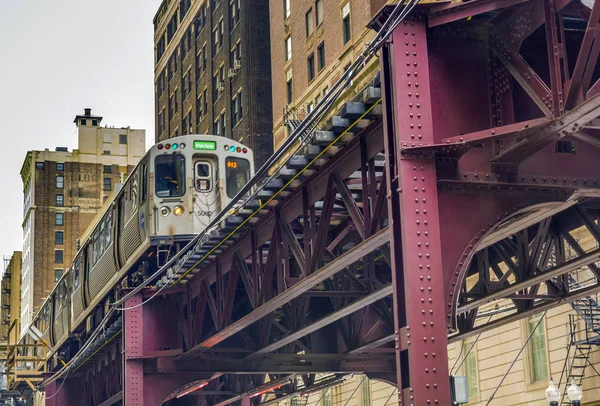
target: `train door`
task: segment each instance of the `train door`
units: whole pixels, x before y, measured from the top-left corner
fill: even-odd
[[[220,189],[222,185],[220,186],[217,159],[214,157],[202,156],[194,157],[193,163],[194,175],[194,190],[193,209],[195,218],[194,227],[196,232],[201,232],[209,224],[216,214],[220,212],[222,205],[220,199]]]

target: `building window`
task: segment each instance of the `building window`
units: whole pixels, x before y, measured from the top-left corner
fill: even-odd
[[[109,150],[103,150],[103,154],[106,155],[111,155],[111,151]]]
[[[288,36],[285,40],[285,60],[288,61],[292,58],[292,45],[291,36]]]
[[[58,282],[62,276],[63,270],[61,269],[55,269],[54,274],[54,282]]]
[[[63,262],[63,250],[55,250],[55,263],[60,264],[64,263]]]
[[[87,120],[85,119],[81,119],[81,125],[86,125],[87,124]]]
[[[232,128],[235,127],[242,117],[242,94],[240,91],[232,100],[231,104],[232,124]]]
[[[286,20],[290,17],[291,11],[291,0],[283,0],[284,19],[285,20]]]
[[[325,49],[324,42],[322,42],[318,45],[317,49],[318,69],[319,73],[325,66]]]
[[[56,188],[62,189],[63,187],[64,189],[64,176],[60,175],[61,176],[56,176]]]
[[[111,191],[112,189],[111,178],[104,178],[103,181],[103,190],[106,191]]]
[[[206,4],[203,4],[200,9],[196,17],[195,22],[195,30],[196,36],[198,36],[206,25],[207,17],[207,9]]]
[[[127,134],[120,134],[119,137],[119,143],[122,144],[127,144]]]
[[[350,41],[351,37],[350,14],[350,4],[348,1],[342,8],[342,19],[343,43],[344,45],[348,43]]]
[[[110,165],[103,165],[103,173],[107,174],[111,174],[112,172],[112,166]]]
[[[307,59],[307,67],[308,81],[309,83],[313,80],[315,76],[314,61],[314,54],[310,54],[308,58]]]
[[[230,25],[230,30],[233,30],[236,25],[240,20],[240,6],[241,0],[232,0],[230,4],[230,19],[231,17]]]
[[[546,345],[545,322],[542,321],[533,334],[528,346],[529,354],[530,383],[534,383],[547,380],[548,376],[548,366],[546,350]],[[541,314],[538,314],[531,317],[527,320],[528,329],[527,330],[528,334],[531,334],[540,319]]]
[[[477,361],[476,348],[473,344],[473,340],[465,340],[463,343],[463,348],[462,350],[465,355],[464,366],[465,370],[464,372],[468,382],[468,392],[469,398],[475,398],[478,394],[478,382]],[[474,347],[471,349],[472,345]]]
[[[305,18],[306,30],[306,37],[308,38],[313,33],[314,29],[314,23],[313,10],[311,7],[306,14]]]
[[[220,127],[222,136],[226,136],[225,127],[226,129],[226,119],[225,112],[222,112],[220,118]]]
[[[104,138],[103,136],[104,141],[102,142],[107,143],[112,143],[112,138],[111,134],[104,134]]]
[[[56,206],[61,207],[65,206],[64,205],[64,195],[62,194],[57,194],[56,197]]]
[[[317,28],[323,21],[323,0],[317,0],[315,3],[316,23]]]
[[[161,135],[165,128],[164,117],[164,109],[161,109],[161,110],[158,115],[158,133]]]
[[[361,394],[362,406],[371,406],[371,386],[369,378],[365,376],[363,380],[363,382],[361,386]]]
[[[219,136],[221,135],[220,130],[220,120],[217,118],[213,123],[213,134]]]
[[[323,397],[323,406],[332,406],[331,397],[331,391],[330,389],[326,389],[324,394]]]
[[[219,96],[219,92],[218,88],[220,84],[219,81],[219,76],[218,72],[215,72],[213,78],[213,104],[217,100]]]
[[[64,171],[64,163],[56,163],[56,171]]]
[[[202,120],[203,116],[203,97],[201,94],[198,98],[197,103],[197,121],[198,123]]]
[[[203,91],[203,99],[204,105],[203,107],[204,115],[208,114],[208,100],[207,95],[207,91],[206,87]]]
[[[64,213],[55,213],[55,225],[58,226],[63,226],[64,224]]]
[[[94,119],[92,121],[92,126],[98,126],[98,120]]]
[[[60,245],[64,244],[64,235],[63,231],[55,231],[55,243],[56,245]]]
[[[206,70],[207,66],[207,46],[208,45],[204,44],[202,52],[202,70],[203,72]]]
[[[44,162],[36,162],[36,169],[41,170],[45,169],[44,168]]]
[[[287,82],[287,103],[290,104],[292,103],[293,93],[293,82],[291,77]]]

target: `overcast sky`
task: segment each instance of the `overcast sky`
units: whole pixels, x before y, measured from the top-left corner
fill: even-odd
[[[161,0],[106,0],[18,1],[0,0],[0,36],[2,43],[0,62],[0,137],[3,152],[0,161],[0,172],[3,176],[1,208],[0,254],[9,254],[22,248],[22,185],[19,173],[27,150],[61,147],[73,149],[77,143],[74,117],[86,107],[92,108],[93,112],[104,117],[103,125],[146,129],[147,145],[151,145],[154,139],[153,100],[153,17]]]

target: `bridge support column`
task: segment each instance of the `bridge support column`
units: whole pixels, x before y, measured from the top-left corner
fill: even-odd
[[[146,371],[144,367],[144,359],[150,354],[158,355],[161,348],[175,348],[175,309],[173,296],[165,299],[157,298],[141,306],[144,299],[142,292],[126,302],[125,308],[130,309],[124,312],[123,343],[123,361],[124,365],[123,382],[123,392],[124,406],[158,406],[173,390],[194,379],[192,375],[179,372],[174,364],[169,371]]]
[[[77,406],[85,403],[82,397],[83,391],[81,391],[81,379],[77,378],[69,378],[63,383],[62,379],[52,383],[45,388],[45,406]]]
[[[143,313],[144,307],[140,305],[143,301],[142,294],[140,293],[125,303],[125,308],[134,308],[124,312],[124,329],[123,333],[124,363],[123,383],[124,401],[124,406],[143,406],[145,389],[144,384],[143,348]],[[151,388],[146,389],[151,390]]]
[[[442,270],[442,256],[435,157],[426,155],[414,156],[406,153],[406,148],[433,143],[432,111],[429,84],[426,26],[425,21],[407,21],[399,26],[393,34],[393,43],[383,49],[381,58],[384,102],[386,169],[389,181],[388,202],[390,218],[394,314],[395,322],[397,379],[399,403],[403,405],[450,405],[449,377],[447,351],[447,334],[444,304],[444,278]]]

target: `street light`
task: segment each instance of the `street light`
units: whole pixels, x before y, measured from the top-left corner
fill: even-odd
[[[583,396],[582,389],[575,383],[574,379],[572,379],[571,384],[568,388],[567,390],[567,394],[573,406],[580,406],[580,402]]]
[[[550,406],[558,406],[558,403],[560,399],[560,392],[558,388],[555,385],[552,379],[551,379],[549,387],[545,390],[546,398],[549,402]]]

